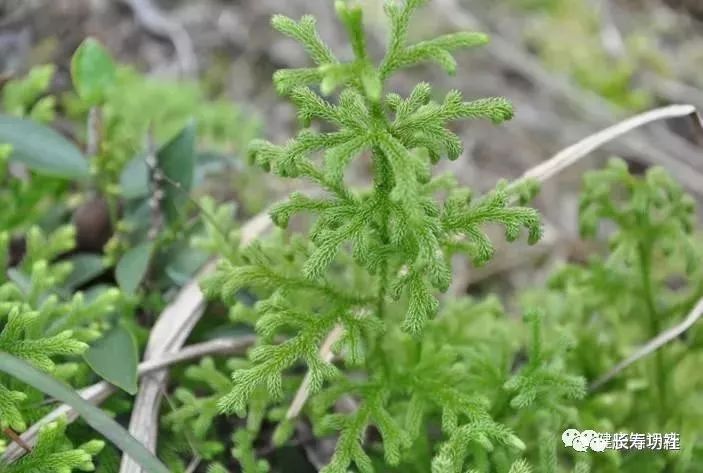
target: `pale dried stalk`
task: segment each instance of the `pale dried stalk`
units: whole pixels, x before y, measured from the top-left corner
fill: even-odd
[[[559,152],[547,161],[543,162],[524,173],[523,179],[533,178],[541,181],[545,181],[604,144],[613,140],[635,129],[652,122],[666,119],[689,116],[695,116],[699,125],[701,125],[701,119],[693,105],[687,104],[683,105],[673,105],[655,109],[639,114],[589,136]]]
[[[286,414],[286,418],[290,420],[298,416],[304,405],[310,393],[311,375],[308,371],[296,393],[294,398]],[[325,339],[322,344],[319,351],[320,357],[324,362],[329,363],[333,357],[332,348],[336,342],[340,340],[345,330],[341,325],[337,324],[330,332]]]
[[[165,354],[178,352],[203,313],[205,306],[205,298],[197,283],[200,279],[214,270],[216,263],[213,261],[205,266],[194,279],[183,288],[177,297],[161,314],[151,331],[144,357],[148,360],[155,357],[161,357]],[[139,387],[130,420],[129,430],[132,435],[151,451],[155,452],[158,433],[160,403],[163,397],[168,371],[161,371],[143,380]],[[241,245],[246,246],[272,225],[269,216],[263,213],[249,221],[242,229]],[[119,473],[142,473],[142,468],[127,455],[123,455]]]
[[[169,354],[159,358],[142,362],[138,367],[138,375],[143,376],[179,363],[211,355],[224,355],[242,353],[255,342],[255,338],[252,334],[238,337],[215,339],[210,341],[188,346],[174,354]],[[32,426],[19,437],[26,444],[30,446],[35,444],[38,432],[41,427],[65,415],[70,423],[78,417],[77,413],[67,405],[61,405]],[[82,398],[96,405],[100,404],[116,390],[115,386],[103,381],[83,389],[79,393]],[[14,461],[24,454],[23,448],[15,443],[11,443],[2,456],[2,463],[9,463]]]
[[[100,151],[99,147],[100,147],[102,131],[102,109],[99,107],[91,107],[89,110],[87,126],[86,155],[90,158],[94,158]]]
[[[699,319],[703,316],[703,298],[701,298],[683,321],[676,325],[664,331],[649,341],[644,345],[638,349],[631,355],[616,365],[609,371],[591,384],[589,388],[591,391],[596,390],[608,382],[626,368],[639,360],[652,353],[667,343],[675,339],[689,329]]]
[[[138,375],[143,376],[182,362],[192,360],[211,355],[224,355],[244,353],[248,347],[254,344],[256,337],[253,335],[242,335],[237,337],[213,339],[207,342],[200,343],[187,346],[175,353],[166,355],[160,358],[143,361],[138,367]]]

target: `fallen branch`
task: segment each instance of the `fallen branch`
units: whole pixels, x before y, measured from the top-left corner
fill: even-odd
[[[616,365],[612,369],[592,383],[589,387],[589,391],[595,391],[611,380],[626,368],[639,360],[652,353],[667,343],[675,339],[686,331],[698,321],[703,314],[703,298],[701,298],[688,315],[681,323],[664,331],[649,341],[624,360]]]

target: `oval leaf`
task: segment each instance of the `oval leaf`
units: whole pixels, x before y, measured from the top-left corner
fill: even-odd
[[[118,284],[123,291],[128,294],[133,295],[141,283],[148,269],[152,254],[153,246],[153,242],[145,242],[127,251],[118,262],[115,270],[115,274]]]
[[[44,174],[58,177],[78,179],[89,176],[89,169],[88,162],[76,146],[52,129],[27,119],[4,115],[0,115],[0,144],[10,144],[13,149],[10,159],[21,162],[34,171]]]
[[[71,61],[71,74],[74,86],[79,97],[92,106],[98,105],[104,101],[107,92],[115,82],[116,71],[114,62],[108,53],[98,41],[93,38],[86,38],[75,52]]]
[[[134,199],[146,197],[149,193],[148,180],[148,167],[146,163],[145,155],[139,154],[127,163],[124,168],[120,177],[120,193],[123,198],[128,199]]]
[[[98,254],[80,253],[73,256],[69,259],[73,267],[71,274],[67,278],[64,283],[65,288],[72,290],[79,287],[95,278],[104,272],[105,268],[102,256]]]
[[[195,123],[191,121],[172,139],[157,151],[157,161],[159,169],[167,176],[170,182],[165,183],[165,197],[163,201],[166,214],[170,221],[177,219],[180,207],[186,199],[188,193],[192,186],[196,159],[195,146],[196,129]]]
[[[167,255],[169,261],[165,268],[165,272],[172,282],[178,285],[184,285],[191,280],[197,271],[207,262],[209,255],[205,252],[195,248],[186,247],[177,249]]]
[[[83,356],[88,365],[92,368],[94,372],[110,383],[133,395],[137,392],[137,377],[138,355],[136,343],[131,333],[125,329],[118,326],[107,333],[101,339],[97,340]]]
[[[40,371],[30,364],[7,353],[0,352],[0,370],[60,401],[72,407],[87,423],[140,465],[149,473],[169,473],[169,469],[156,457],[132,436],[119,424],[99,409],[80,397],[76,392],[51,376]]]

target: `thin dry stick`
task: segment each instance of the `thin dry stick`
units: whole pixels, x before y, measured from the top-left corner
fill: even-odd
[[[2,430],[9,438],[23,449],[28,453],[31,453],[32,449],[29,445],[25,443],[22,439],[14,430],[9,427],[7,427]]]
[[[523,175],[523,179],[532,178],[543,181],[548,179],[604,144],[617,138],[630,131],[652,122],[665,119],[689,116],[695,116],[699,125],[703,126],[694,106],[686,104],[684,105],[673,105],[651,110],[632,117],[585,138],[561,151],[548,160],[530,169]]]
[[[89,111],[87,123],[87,134],[86,153],[89,158],[92,158],[98,154],[100,150],[101,137],[103,128],[102,121],[102,109],[99,107],[91,107]]]
[[[631,355],[613,367],[612,369],[592,383],[588,388],[592,391],[596,390],[611,380],[623,370],[632,364],[655,351],[667,343],[675,339],[689,329],[703,314],[703,298],[701,298],[685,319],[677,325],[666,330],[650,340]]]
[[[311,375],[308,370],[286,414],[286,418],[290,420],[298,416],[304,405],[310,393]],[[329,363],[333,357],[332,348],[337,341],[342,337],[344,330],[342,326],[337,324],[330,332],[325,339],[322,344],[319,351],[320,356],[325,362]]]
[[[230,338],[220,338],[197,344],[190,345],[173,354],[168,354],[160,358],[147,360],[139,364],[138,369],[138,374],[142,376],[182,362],[200,358],[205,356],[218,354],[222,355],[238,353],[242,353],[255,342],[256,338],[254,335],[244,335]]]
[[[200,465],[202,462],[202,458],[198,456],[195,456],[191,461],[184,473],[194,473]]]

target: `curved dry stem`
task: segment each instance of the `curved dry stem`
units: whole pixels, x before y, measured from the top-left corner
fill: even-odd
[[[654,352],[664,345],[678,337],[686,331],[698,321],[703,315],[703,298],[701,298],[683,321],[676,325],[662,332],[658,335],[650,340],[631,355],[616,365],[605,374],[592,383],[589,387],[589,391],[595,391],[611,380],[626,368],[636,362],[648,355]]]

